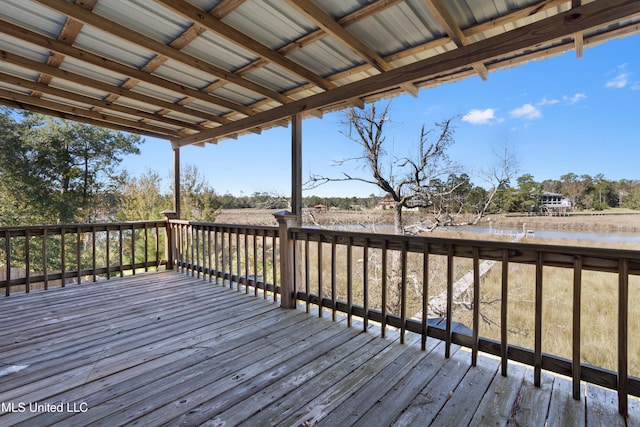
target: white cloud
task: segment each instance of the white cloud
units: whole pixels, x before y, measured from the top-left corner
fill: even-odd
[[[552,105],[556,104],[560,102],[558,99],[548,99],[545,97],[538,103],[537,104],[538,106],[551,105]]]
[[[524,105],[511,111],[510,115],[515,118],[523,118],[527,120],[531,120],[541,118],[542,114],[540,110],[534,106],[530,104],[524,104]]]
[[[631,74],[625,70],[627,65],[626,63],[617,67],[617,74],[613,78],[609,80],[605,83],[605,87],[609,88],[620,89],[625,88],[630,82]]]
[[[563,100],[571,104],[574,104],[578,102],[583,99],[586,99],[587,96],[583,93],[578,93],[571,97],[565,96],[563,96]]]
[[[482,110],[474,109],[470,111],[462,117],[463,121],[473,124],[490,124],[495,118],[495,109],[487,108],[489,109]]]

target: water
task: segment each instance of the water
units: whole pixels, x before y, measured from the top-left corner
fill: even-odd
[[[590,232],[578,231],[556,230],[534,230],[535,237],[554,239],[562,239],[583,240],[599,242],[636,242],[640,243],[640,233],[624,232],[625,233],[618,232],[614,233],[606,232]],[[493,232],[490,228],[469,226],[457,228],[461,231],[467,231],[489,234]],[[498,229],[501,231],[510,231],[514,233],[522,232],[522,229]]]

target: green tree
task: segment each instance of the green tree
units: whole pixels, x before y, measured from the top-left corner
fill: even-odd
[[[5,109],[0,114],[0,135],[3,141],[3,148],[0,152],[0,192],[11,205],[3,208],[1,220],[3,224],[62,223],[93,220],[105,217],[107,209],[102,202],[107,199],[102,196],[111,188],[118,171],[118,167],[125,155],[138,154],[141,138],[83,124],[54,119],[31,113],[24,113],[19,120],[14,119],[17,114]]]
[[[220,201],[214,190],[199,171],[195,165],[186,165],[181,174],[181,215],[182,219],[198,221],[214,221],[221,207]]]
[[[115,214],[115,218],[120,221],[146,220],[162,218],[161,211],[171,209],[172,205],[171,199],[162,193],[160,186],[162,180],[157,172],[150,170],[146,170],[140,177],[131,177],[128,173],[124,172],[121,176],[117,194],[117,209]]]

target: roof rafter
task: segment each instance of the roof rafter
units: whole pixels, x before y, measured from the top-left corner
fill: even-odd
[[[437,62],[429,58],[411,64],[316,95],[239,120],[224,126],[180,139],[176,143],[182,146],[218,138],[227,134],[239,132],[247,128],[302,113],[309,109],[316,109],[338,104],[354,97],[384,92],[406,82],[419,82],[467,67],[469,63],[484,62],[499,58],[541,44],[568,37],[577,32],[581,32],[617,21],[626,17],[640,14],[640,0],[609,0],[594,2],[547,18],[490,38],[440,54]]]
[[[168,45],[164,44],[124,26],[95,14],[71,3],[55,0],[34,0],[57,12],[102,30],[143,47],[149,50],[210,74],[214,76],[284,104],[291,100],[272,90],[251,81],[239,77],[228,71],[178,50]]]
[[[321,77],[281,54],[264,45],[202,10],[190,4],[183,0],[154,0],[186,18],[221,36],[242,48],[251,51],[262,58],[278,65],[290,73],[301,77],[314,83],[318,86],[324,89],[330,89],[336,86],[325,78]]]
[[[330,34],[347,47],[359,55],[374,67],[382,72],[391,71],[393,67],[365,43],[344,28],[323,10],[309,0],[286,0],[289,5],[299,12],[306,16],[309,20],[317,25],[325,31],[325,33]],[[416,97],[418,89],[408,84],[405,88]]]
[[[111,60],[92,53],[66,44],[59,41],[17,26],[9,22],[0,19],[0,32],[28,42],[45,49],[67,56],[78,59],[84,62],[107,69],[113,72],[142,81],[213,104],[248,115],[257,112],[251,108],[240,105],[219,97],[201,92],[197,90],[148,73]],[[216,120],[215,116],[209,116],[209,120]]]
[[[134,85],[131,80],[120,86],[116,86],[96,80],[74,73],[31,60],[5,51],[0,51],[0,60],[28,69],[34,70],[38,72],[72,82],[79,83],[85,86],[102,91],[111,93],[111,95],[121,96],[156,106],[160,109],[174,110],[174,111],[200,118],[205,121],[212,121],[221,124],[229,123],[230,121],[199,110],[183,106],[177,103],[173,103],[156,98],[137,92],[131,91],[127,86]],[[113,102],[111,99],[106,100]]]
[[[61,89],[42,83],[32,81],[0,72],[0,80],[13,85],[39,92],[41,94],[47,94],[71,100],[77,102],[117,111],[134,116],[140,116],[152,120],[184,128],[189,128],[198,131],[208,129],[205,127],[191,123],[187,123],[157,114],[150,113],[115,103],[111,101],[98,99]]]
[[[425,4],[431,13],[436,19],[458,48],[471,43],[462,31],[443,3],[439,0],[424,0]],[[485,65],[481,63],[471,65],[483,80],[487,80],[488,76],[488,71]]]
[[[75,107],[52,101],[15,92],[4,89],[0,89],[0,98],[10,102],[12,101],[21,105],[27,105],[57,112],[61,114],[66,114],[65,118],[70,118],[73,120],[85,119],[85,122],[99,126],[121,129],[125,126],[131,133],[145,133],[155,137],[170,138],[174,138],[187,135],[182,132],[130,120],[120,117],[104,114],[100,112]],[[57,114],[53,114],[59,117],[63,117]]]

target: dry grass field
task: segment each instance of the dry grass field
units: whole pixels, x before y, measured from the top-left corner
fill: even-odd
[[[581,340],[583,362],[614,370],[617,362],[617,275],[585,271],[583,275],[581,310],[582,321]],[[573,271],[556,268],[544,267],[543,287],[543,351],[571,359],[572,325]],[[566,230],[604,232],[640,232],[640,214],[620,214],[616,215],[575,215],[568,217],[491,217],[493,227],[521,229],[523,222],[528,230]],[[510,265],[508,320],[509,340],[512,344],[532,348],[534,339],[534,313],[535,267],[514,264]],[[368,212],[336,212],[314,213],[313,217],[305,216],[304,224],[332,227],[349,225],[351,230],[391,232],[387,225],[393,220],[390,212],[372,211]],[[501,268],[498,264],[481,280],[481,335],[493,339],[500,339],[500,322]],[[222,223],[250,223],[276,226],[272,211],[248,209],[222,212],[216,221]],[[420,256],[409,256],[409,311],[412,316],[421,310],[420,284],[415,281],[421,274]],[[629,328],[630,338],[640,334],[640,277],[631,276],[630,281],[630,309]],[[637,242],[598,242],[568,239],[544,239],[528,237],[525,241],[538,243],[640,249]],[[437,229],[428,235],[453,238],[511,240],[508,236],[465,232],[461,229],[453,230],[449,229]],[[430,299],[444,289],[444,261],[432,255]],[[369,275],[370,306],[379,307],[380,268],[372,258]],[[470,326],[472,296],[470,292],[455,303],[454,320]],[[361,304],[363,284],[358,267],[362,257],[359,248],[354,248],[354,262],[353,293],[354,303]],[[640,340],[629,339],[629,373],[634,376],[640,376]],[[328,255],[330,248],[325,246],[322,270],[325,296],[329,291],[331,261]],[[471,268],[469,260],[455,261],[455,277],[459,278]],[[345,278],[337,273],[337,299],[346,300]],[[318,266],[311,263],[311,292],[317,293]],[[338,272],[346,271],[345,256],[338,248],[336,268]],[[411,212],[406,216],[407,222],[427,219],[420,214]],[[372,250],[369,257],[380,256]],[[488,226],[486,218],[483,225]]]

